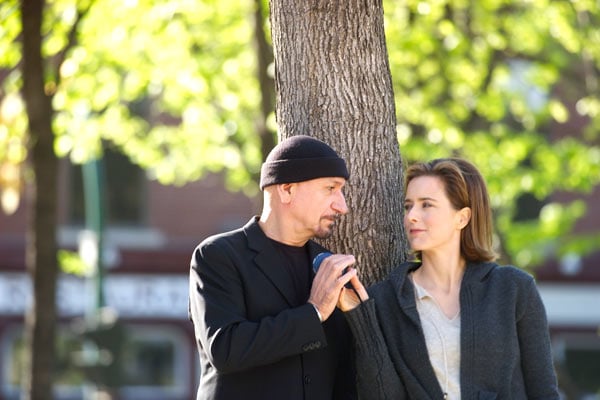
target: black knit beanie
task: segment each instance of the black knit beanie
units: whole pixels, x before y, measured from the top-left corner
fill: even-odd
[[[348,180],[349,174],[345,162],[332,148],[325,143],[313,137],[302,135],[297,135],[284,140],[272,149],[261,168],[260,187],[261,191],[266,186],[283,183],[295,183],[323,177],[342,177]]]

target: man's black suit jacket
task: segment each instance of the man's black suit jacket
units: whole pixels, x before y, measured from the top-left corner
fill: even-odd
[[[258,218],[254,217],[243,228],[206,239],[194,251],[191,262],[190,279],[190,311],[200,358],[201,377],[197,396],[197,400],[355,400],[355,385],[354,362],[350,332],[342,313],[338,310],[322,324],[311,304],[292,307],[294,287],[291,278],[282,265],[285,261],[258,225]],[[308,246],[310,259],[326,249],[310,240]]]

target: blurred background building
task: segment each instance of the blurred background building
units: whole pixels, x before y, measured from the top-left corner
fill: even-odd
[[[188,278],[190,259],[195,245],[208,235],[239,226],[247,221],[257,208],[253,202],[241,194],[233,194],[224,190],[220,177],[215,175],[182,187],[164,186],[146,178],[145,174],[119,154],[106,152],[105,159],[107,206],[103,256],[105,267],[103,289],[108,314],[117,316],[122,335],[118,337],[113,329],[99,335],[98,345],[108,351],[105,369],[99,366],[82,367],[81,320],[93,303],[93,282],[85,277],[62,273],[58,283],[57,302],[60,318],[58,353],[56,399],[81,399],[85,397],[86,383],[97,379],[120,384],[117,399],[194,399],[199,373],[192,325],[188,318]],[[16,213],[10,216],[0,213],[0,400],[19,399],[22,370],[21,354],[25,312],[32,299],[30,281],[25,269],[25,237],[27,220],[26,205],[22,203]],[[84,215],[81,167],[74,167],[65,160],[61,166],[59,198],[59,246],[77,253],[84,223]]]
[[[104,336],[100,333],[96,344],[108,351],[106,366],[88,365],[82,360],[81,329],[78,325],[92,303],[93,283],[84,276],[63,273],[59,281],[57,301],[60,316],[56,399],[83,399],[90,382],[111,382],[119,387],[114,397],[123,400],[194,399],[199,372],[192,325],[188,318],[188,283],[189,261],[195,245],[208,235],[240,226],[261,208],[257,201],[225,190],[219,175],[213,175],[184,187],[163,186],[150,179],[123,156],[107,151],[105,157],[107,211],[103,255],[105,270],[103,285],[105,301],[109,314],[116,317],[121,330],[108,330]],[[600,391],[600,252],[586,257],[567,257],[561,260],[551,260],[534,271],[548,312],[557,368],[566,399],[597,399]],[[22,337],[25,312],[31,301],[31,285],[25,269],[24,250],[27,219],[26,205],[23,201],[16,213],[10,217],[0,213],[0,400],[17,400],[20,395]],[[85,221],[81,168],[65,161],[61,165],[59,211],[60,224],[59,237],[61,249],[78,252]],[[576,228],[583,231],[600,226],[600,211],[597,207],[600,191],[596,190],[588,199],[591,212]]]
[[[560,259],[553,259],[537,267],[534,272],[547,311],[554,352],[555,364],[559,377],[559,383],[567,399],[600,399],[600,251],[584,256],[568,255]],[[576,231],[583,232],[596,230],[600,223],[600,188],[596,189],[587,199],[589,210],[587,216],[579,222]]]

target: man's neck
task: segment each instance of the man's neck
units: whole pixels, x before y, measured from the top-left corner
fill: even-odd
[[[284,219],[280,217],[275,217],[274,215],[263,212],[258,222],[265,235],[271,239],[287,245],[299,247],[303,246],[308,242],[309,238],[303,237],[299,237],[291,232],[289,228],[293,224],[286,223]]]

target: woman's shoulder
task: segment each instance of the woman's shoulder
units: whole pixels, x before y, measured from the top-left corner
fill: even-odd
[[[469,268],[472,268],[471,281],[476,281],[487,282],[495,286],[509,285],[513,286],[528,287],[536,284],[533,276],[525,270],[512,265],[503,265],[492,262],[484,262],[482,263],[474,263],[469,265]]]
[[[492,273],[499,276],[527,282],[532,281],[534,277],[530,273],[523,269],[512,265],[504,265],[496,264],[496,268],[493,268]]]

